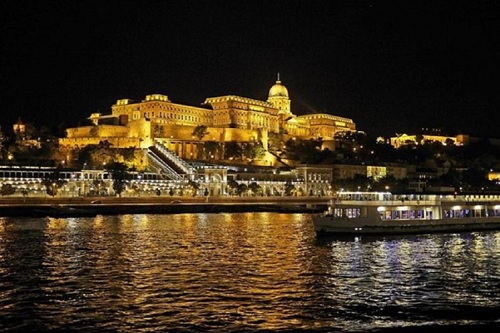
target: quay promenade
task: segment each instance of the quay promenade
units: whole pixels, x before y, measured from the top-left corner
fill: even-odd
[[[102,215],[125,214],[167,214],[190,213],[255,212],[309,213],[326,210],[329,197],[200,197],[171,196],[167,197],[58,197],[34,198],[6,197],[0,198],[0,216],[41,216],[48,215],[47,212],[55,207],[61,210],[61,215],[65,215],[63,209],[72,209],[87,212],[91,211]]]

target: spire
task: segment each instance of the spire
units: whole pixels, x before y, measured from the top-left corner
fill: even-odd
[[[278,71],[277,76],[277,81],[275,82],[280,83],[280,75]]]

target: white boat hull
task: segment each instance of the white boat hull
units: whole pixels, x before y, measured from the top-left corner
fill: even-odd
[[[426,220],[420,221],[391,221],[391,223],[364,223],[361,221],[351,222],[353,221],[338,220],[329,216],[313,216],[315,230],[318,235],[336,235],[355,234],[359,235],[366,234],[387,234],[391,235],[400,234],[415,234],[436,233],[459,232],[466,232],[486,230],[500,230],[500,219],[476,219],[445,221],[447,220],[438,220],[430,221]]]
[[[318,235],[367,234],[410,234],[460,232],[466,232],[484,230],[500,230],[500,195],[463,197],[434,195],[401,195],[395,196],[389,193],[369,192],[354,192],[352,193],[343,193],[329,203],[328,209],[325,213],[312,216],[315,230]]]

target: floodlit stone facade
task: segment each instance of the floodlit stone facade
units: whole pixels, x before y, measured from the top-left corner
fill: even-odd
[[[199,155],[200,144],[207,141],[226,142],[232,141],[243,142],[261,142],[264,148],[268,149],[268,135],[272,133],[281,134],[287,137],[295,137],[305,139],[315,139],[332,140],[335,133],[341,131],[356,131],[356,126],[352,119],[320,113],[297,116],[293,114],[287,88],[281,82],[279,78],[270,89],[267,102],[245,97],[231,95],[207,98],[199,107],[173,103],[167,95],[157,94],[147,95],[141,102],[135,102],[129,99],[121,99],[111,106],[111,114],[107,115],[93,113],[89,118],[93,125],[67,129],[67,137],[60,139],[60,146],[75,148],[97,143],[107,140],[114,148],[147,148],[153,145],[155,139],[164,140],[180,157],[188,159]],[[201,137],[193,134],[195,128],[201,125],[206,127],[206,134]]]
[[[449,143],[455,145],[463,145],[465,141],[464,140],[464,135],[460,135],[455,137],[451,136],[435,135],[423,134],[419,135],[413,134],[414,135],[402,134],[398,134],[394,137],[390,137],[390,143],[393,147],[398,148],[405,145],[411,145],[422,144],[426,142],[438,142],[444,145]]]

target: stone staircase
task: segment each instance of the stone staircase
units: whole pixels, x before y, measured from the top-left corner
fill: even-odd
[[[192,180],[195,172],[194,168],[168,148],[159,140],[154,140],[155,145],[148,148],[148,155],[151,165],[159,171],[163,175],[172,180]]]

